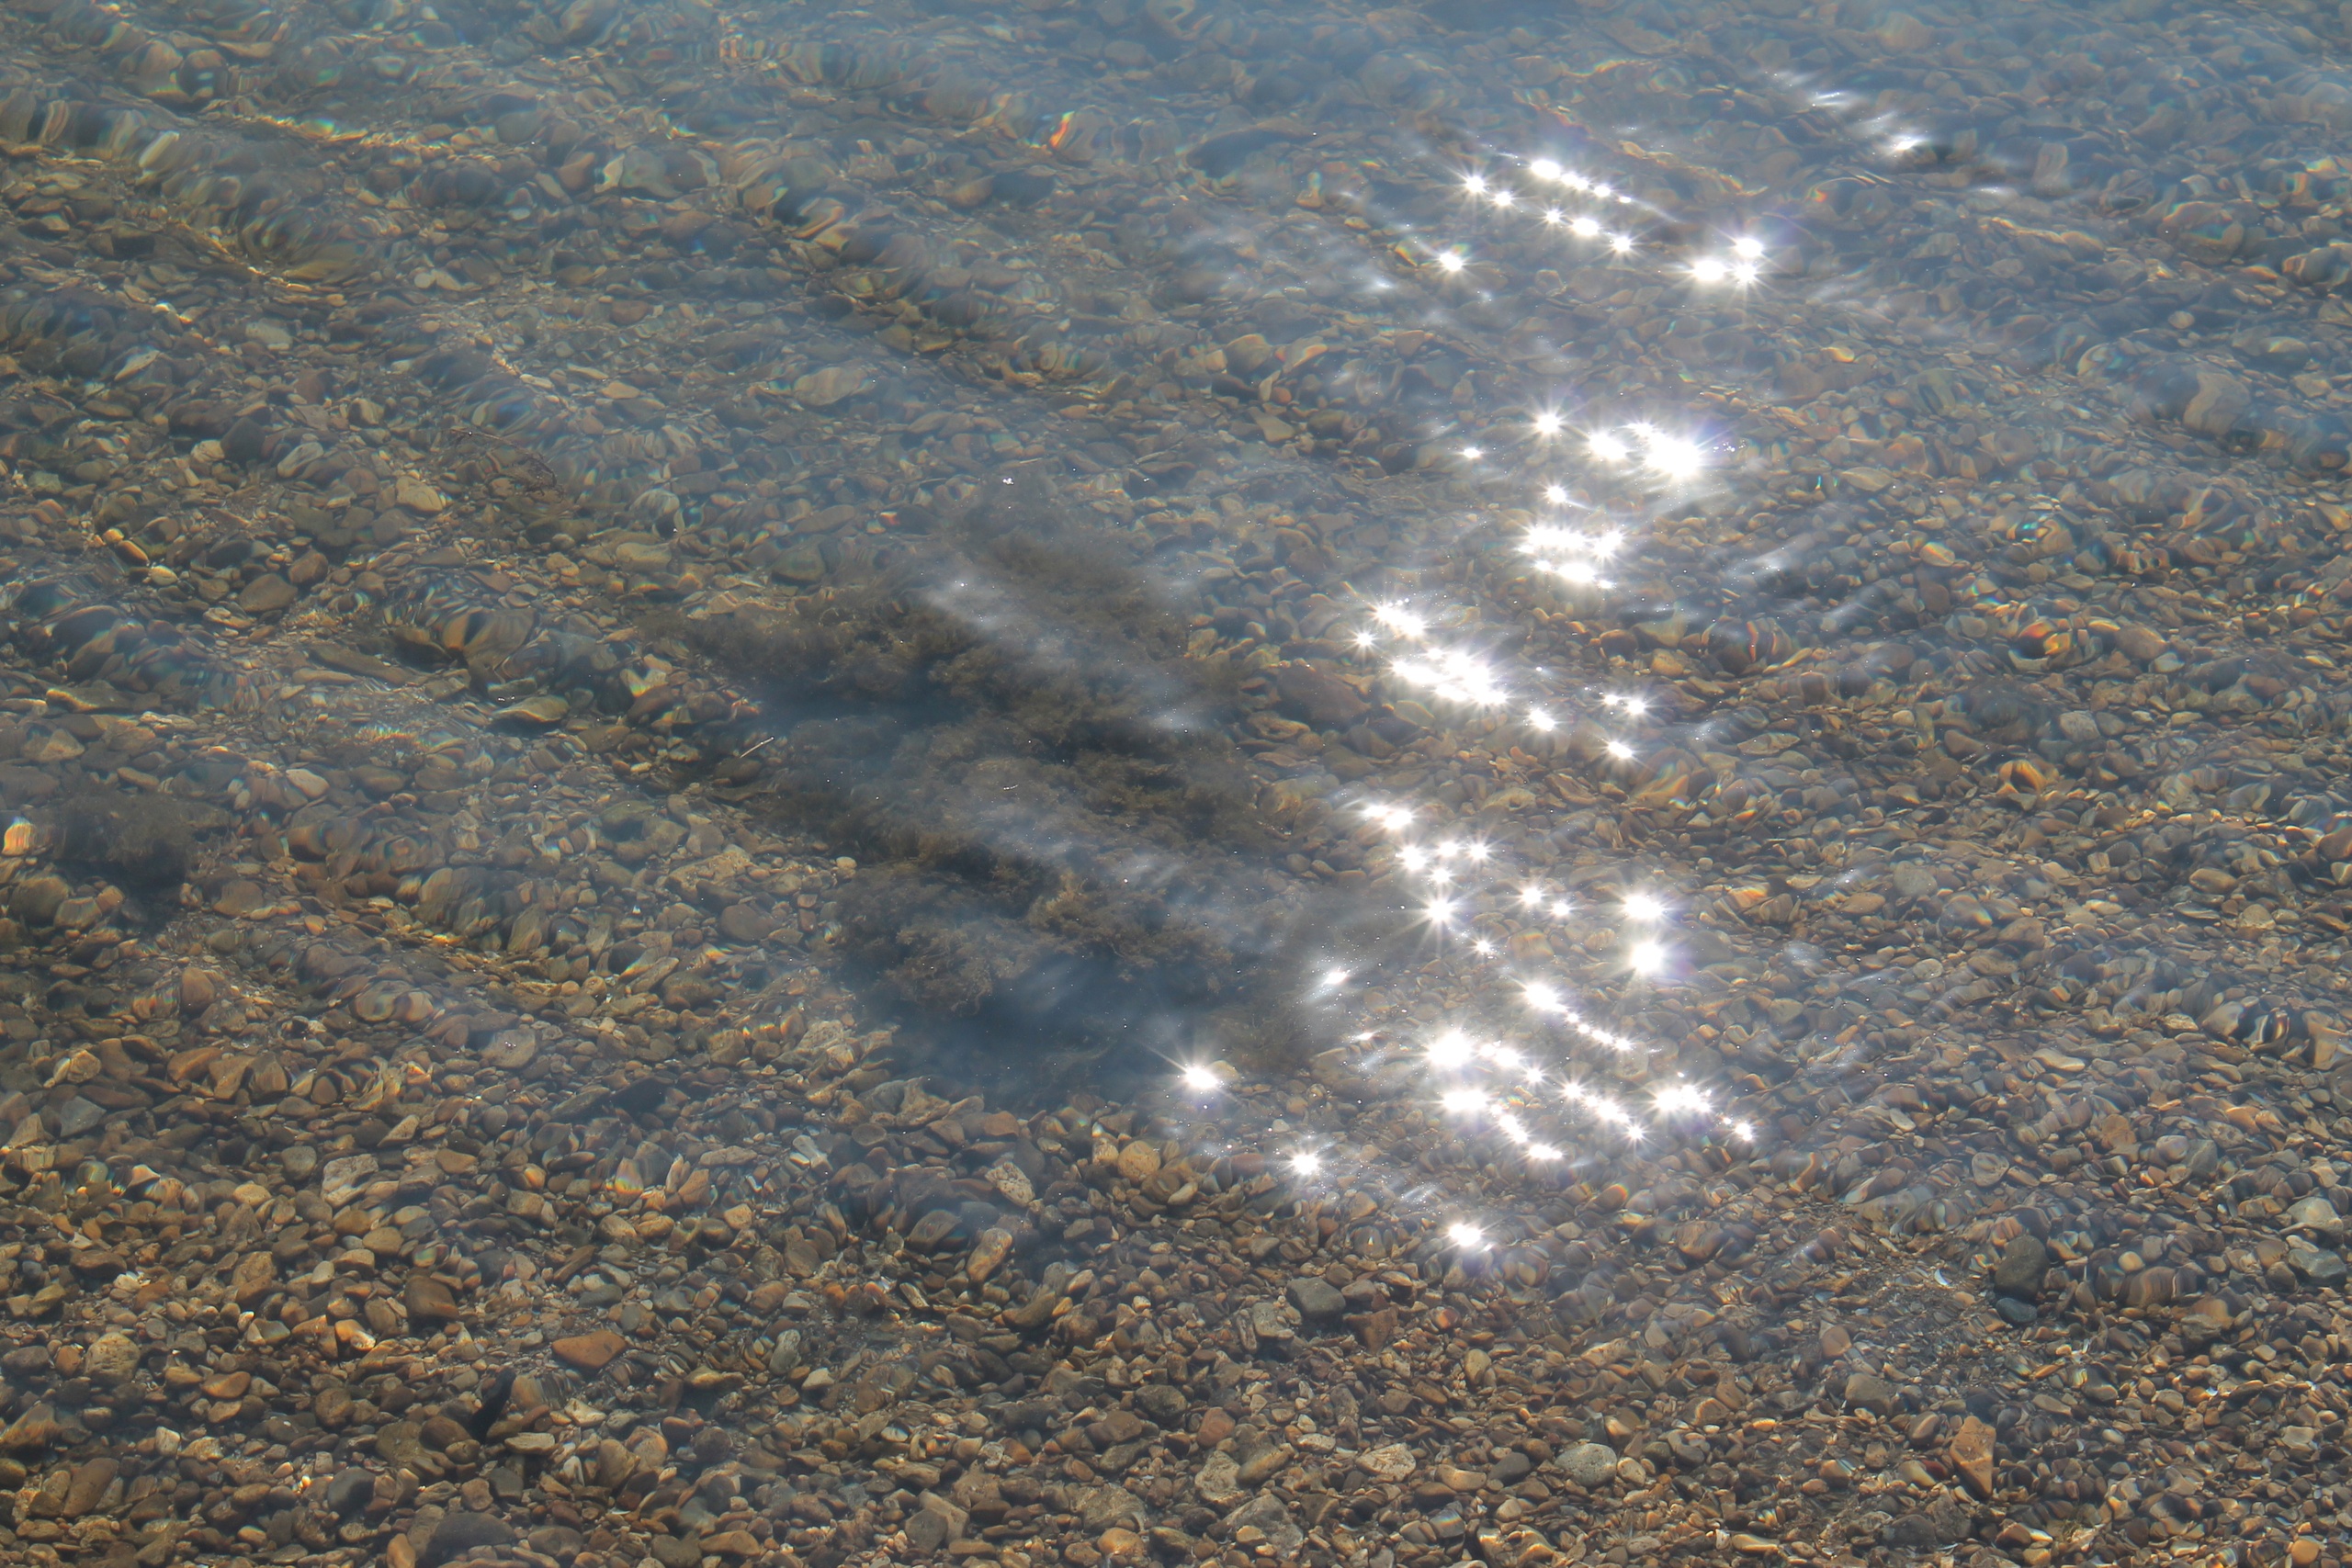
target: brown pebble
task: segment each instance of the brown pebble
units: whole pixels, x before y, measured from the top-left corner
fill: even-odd
[[[559,1338],[553,1342],[551,1348],[555,1354],[568,1364],[584,1371],[598,1371],[614,1359],[626,1347],[626,1341],[618,1335],[609,1330],[598,1330],[587,1334]]]

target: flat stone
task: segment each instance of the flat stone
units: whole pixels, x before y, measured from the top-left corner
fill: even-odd
[[[1347,1303],[1343,1294],[1323,1279],[1314,1276],[1304,1276],[1291,1281],[1287,1291],[1290,1301],[1304,1319],[1311,1323],[1326,1323],[1338,1320],[1346,1313]]]
[[[609,1330],[598,1330],[586,1334],[558,1338],[550,1347],[555,1355],[571,1366],[588,1371],[600,1371],[616,1358],[627,1346],[621,1336]]]
[[[1212,1453],[1204,1462],[1194,1477],[1193,1489],[1202,1501],[1213,1506],[1221,1506],[1243,1495],[1246,1490],[1239,1482],[1239,1466],[1230,1454]]]
[[[1971,1492],[1981,1499],[1989,1499],[1993,1492],[1995,1431],[1991,1426],[1973,1415],[1965,1417],[1948,1446],[1947,1455]]]
[[[729,942],[749,945],[765,941],[775,929],[775,920],[766,912],[748,904],[734,904],[722,910],[718,920],[718,931]]]
[[[1858,1372],[1849,1377],[1844,1387],[1844,1400],[1849,1407],[1867,1410],[1883,1416],[1892,1414],[1900,1403],[1898,1392],[1894,1386],[1875,1375]]]
[[[447,507],[447,500],[430,485],[412,475],[401,478],[395,488],[393,497],[395,504],[424,515],[436,515]]]
[[[858,393],[871,384],[871,376],[865,368],[856,367],[835,366],[798,378],[791,387],[792,396],[808,407],[829,407]]]
[[[1237,1531],[1246,1527],[1254,1527],[1264,1534],[1266,1544],[1272,1546],[1278,1556],[1288,1557],[1304,1543],[1304,1533],[1294,1520],[1290,1508],[1279,1496],[1268,1493],[1261,1495],[1235,1510],[1226,1520],[1228,1529]]]
[[[440,1568],[465,1556],[477,1547],[499,1548],[514,1545],[519,1538],[513,1527],[492,1514],[471,1512],[453,1512],[438,1522],[415,1557],[419,1568]]]
[[[1585,1442],[1571,1447],[1560,1456],[1560,1463],[1565,1473],[1580,1486],[1589,1489],[1604,1484],[1615,1475],[1619,1457],[1616,1451],[1606,1445],[1595,1442]]]
[[[1250,1304],[1249,1310],[1250,1326],[1261,1340],[1286,1341],[1295,1338],[1296,1331],[1281,1302],[1261,1301]]]
[[[1146,1511],[1137,1498],[1125,1488],[1117,1486],[1092,1486],[1080,1493],[1077,1497],[1075,1510],[1082,1526],[1092,1532],[1117,1525],[1134,1526],[1143,1521]]]
[[[80,1518],[96,1508],[119,1472],[119,1464],[115,1458],[101,1456],[76,1466],[71,1473],[68,1493],[62,1511],[65,1517]]]
[[[975,1284],[984,1282],[1009,1256],[1013,1245],[1012,1234],[1000,1227],[991,1226],[982,1231],[976,1240],[966,1268],[967,1278]]]
[[[249,615],[270,615],[281,613],[294,604],[300,592],[288,579],[277,573],[268,573],[247,583],[238,595],[237,605],[240,611]]]
[[[53,1407],[46,1402],[39,1402],[28,1408],[5,1429],[0,1429],[0,1452],[16,1453],[34,1452],[51,1446],[63,1436],[65,1430]]]
[[[369,1153],[344,1156],[326,1162],[322,1172],[322,1193],[329,1204],[339,1204],[356,1194],[359,1188],[373,1179],[379,1168],[376,1156]]]
[[[107,1383],[120,1383],[134,1375],[141,1359],[138,1345],[128,1336],[119,1332],[112,1332],[101,1337],[91,1348],[85,1364],[85,1372],[95,1381]]]

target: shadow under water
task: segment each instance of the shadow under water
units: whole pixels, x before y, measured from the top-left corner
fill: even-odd
[[[838,901],[847,949],[883,980],[922,1035],[977,1069],[1059,1074],[1080,1061],[1156,1074],[1167,1059],[1238,1055],[1265,1063],[1296,1055],[1304,1026],[1288,1001],[1289,953],[1328,943],[1337,910],[1276,863],[1301,804],[1263,785],[1232,739],[1239,675],[1226,660],[1186,658],[1187,618],[1148,570],[1148,540],[1100,526],[1061,502],[1041,470],[1028,467],[933,518],[922,546],[855,581],[793,603],[693,623],[695,650],[763,696],[775,740],[761,745],[771,819],[819,831],[862,866]]]

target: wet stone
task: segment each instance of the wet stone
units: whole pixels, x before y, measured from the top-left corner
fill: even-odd
[[[1288,1299],[1305,1319],[1317,1324],[1331,1322],[1343,1315],[1347,1309],[1346,1298],[1327,1281],[1317,1277],[1304,1277],[1291,1282],[1287,1290]]]
[[[1601,1486],[1615,1475],[1619,1455],[1604,1444],[1586,1442],[1570,1447],[1561,1457],[1562,1468],[1570,1479],[1588,1489]]]

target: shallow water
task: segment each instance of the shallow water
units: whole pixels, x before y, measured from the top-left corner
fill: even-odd
[[[1804,1142],[1788,1096],[1951,1041],[2086,1042],[2189,1028],[2317,1059],[2341,953],[2345,420],[2342,17],[2322,7],[1459,6],[17,6],[0,118],[9,152],[7,457],[21,576],[69,574],[9,612],[26,669],[248,715],[271,701],[238,652],[341,637],[368,658],[447,668],[468,722],[612,749],[650,799],[690,789],[856,877],[778,908],[807,945],[728,958],[746,998],[810,953],[936,1065],[1046,1103],[1116,1088],[1273,1154],[1317,1151],[1221,1101],[1224,1071],[1408,1083],[1532,1181],[1555,1167],[1601,1178],[1628,1146]],[[466,751],[407,712],[306,715],[308,745]],[[517,908],[433,899],[468,942],[512,942]],[[588,921],[539,978],[576,987]],[[388,896],[414,906],[427,868],[384,864]]]

